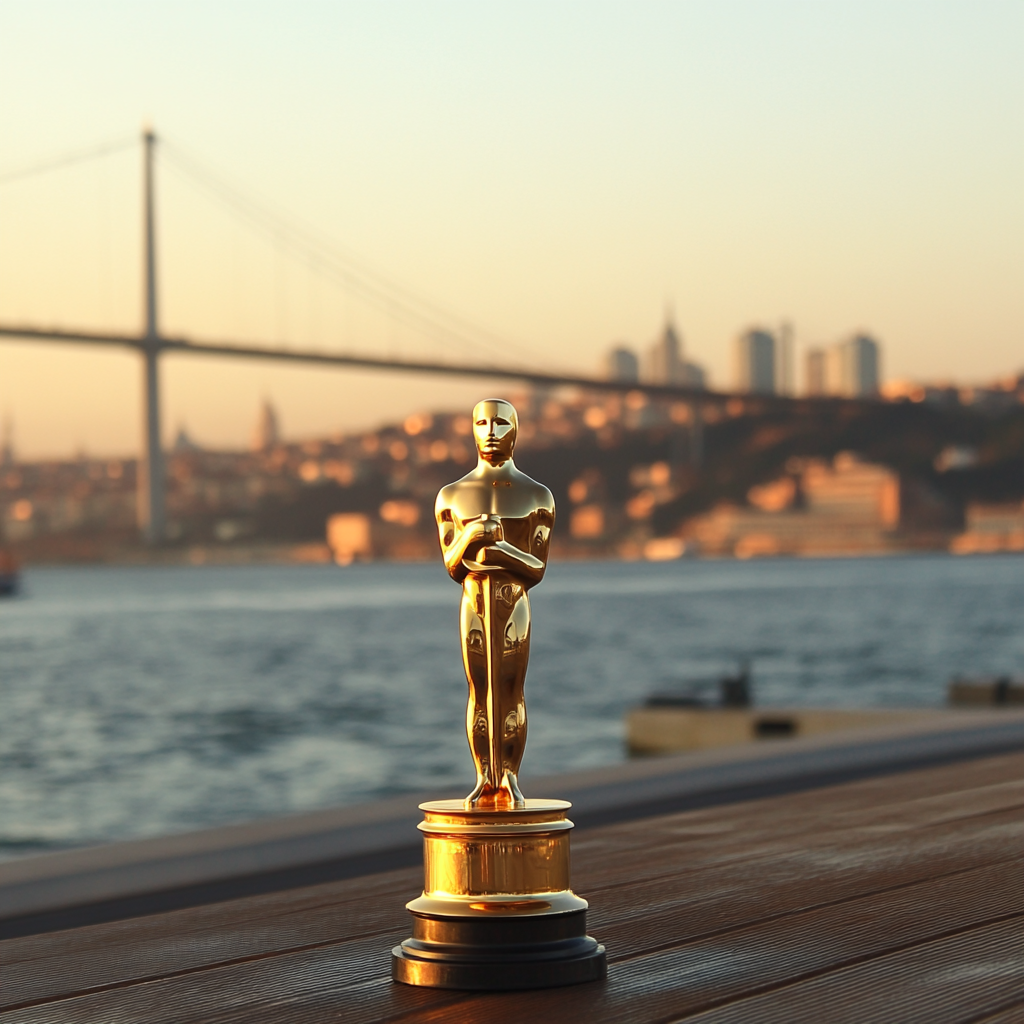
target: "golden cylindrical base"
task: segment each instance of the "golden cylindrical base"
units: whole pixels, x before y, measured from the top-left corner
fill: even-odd
[[[605,975],[605,949],[585,933],[587,903],[570,891],[568,802],[529,800],[525,808],[511,811],[466,810],[461,801],[437,801],[423,804],[425,888],[422,896],[407,905],[414,918],[414,935],[393,950],[393,978],[403,983],[455,989],[518,989],[547,987],[596,980]]]

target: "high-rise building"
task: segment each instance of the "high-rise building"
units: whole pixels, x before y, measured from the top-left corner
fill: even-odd
[[[703,367],[698,364],[688,361],[683,363],[683,372],[684,378],[682,383],[689,387],[702,390],[706,390],[706,373]]]
[[[276,446],[280,442],[279,426],[276,412],[269,400],[264,400],[254,433],[253,442],[253,449],[259,451],[266,451]]]
[[[788,321],[783,321],[780,325],[778,337],[777,352],[777,389],[780,394],[790,395],[794,392],[793,339],[794,332],[792,324]]]
[[[13,425],[11,417],[8,415],[3,419],[2,437],[0,437],[0,466],[4,466],[13,464],[15,460],[13,438]]]
[[[843,343],[838,343],[826,349],[825,370],[825,393],[834,396],[845,396],[848,391],[848,364],[847,353]]]
[[[671,321],[667,319],[663,332],[650,347],[646,355],[644,377],[652,384],[670,385],[681,383],[682,369],[682,348],[679,337]]]
[[[184,424],[180,424],[175,439],[172,446],[172,451],[176,454],[201,451],[200,446],[195,443],[189,434]]]
[[[874,396],[878,394],[880,386],[879,359],[879,346],[875,340],[864,334],[857,334],[842,344],[844,354],[843,365],[843,393],[851,397]]]
[[[639,379],[639,361],[635,353],[625,345],[618,345],[609,352],[606,358],[606,375],[608,379],[628,383],[636,383]]]
[[[735,348],[735,381],[737,390],[751,393],[772,394],[777,392],[776,357],[776,342],[774,336],[767,331],[759,329],[749,329],[737,337]]]
[[[647,352],[644,369],[644,376],[647,382],[661,385],[700,388],[704,389],[706,376],[702,366],[685,360],[682,340],[671,319],[667,318],[663,331]]]
[[[821,348],[812,348],[807,351],[805,357],[805,376],[806,394],[810,396],[822,396],[828,394],[826,369],[827,357],[826,351]]]
[[[828,395],[848,397],[869,397],[878,394],[880,389],[879,358],[879,347],[876,341],[864,334],[859,334],[826,349],[818,348],[809,350],[806,355],[806,394],[811,395]]]

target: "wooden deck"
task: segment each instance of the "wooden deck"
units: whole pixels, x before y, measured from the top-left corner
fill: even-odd
[[[3,1024],[187,1022],[464,1022],[766,1022],[923,1022],[1024,1022],[1024,755],[1014,754],[580,832],[574,837],[574,885],[591,903],[590,930],[609,950],[607,982],[539,992],[478,995],[403,987],[390,982],[390,948],[410,931],[404,902],[417,894],[420,872],[406,870],[0,943],[0,1020]]]

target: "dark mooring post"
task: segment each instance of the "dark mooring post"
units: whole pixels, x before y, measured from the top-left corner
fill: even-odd
[[[139,462],[138,485],[138,521],[145,540],[149,545],[157,545],[165,539],[165,487],[160,428],[159,355],[161,346],[158,329],[155,238],[154,171],[156,137],[152,129],[146,128],[143,133],[144,179],[145,328],[142,348],[144,364],[143,398],[144,404],[144,425],[143,452]]]

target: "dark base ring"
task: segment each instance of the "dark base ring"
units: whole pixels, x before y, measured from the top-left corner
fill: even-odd
[[[605,949],[586,933],[585,910],[570,913],[494,919],[435,917],[414,913],[414,936],[392,950],[392,976],[395,981],[412,985],[461,990],[510,990],[555,987],[599,980],[606,975]]]

